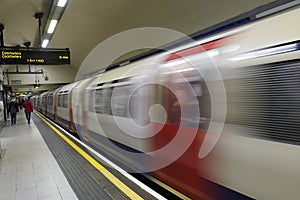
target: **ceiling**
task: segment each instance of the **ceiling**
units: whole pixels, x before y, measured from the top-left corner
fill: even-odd
[[[243,0],[188,0],[184,1],[180,0],[165,1],[157,0],[146,1],[134,0],[84,0],[69,0],[64,13],[56,28],[48,47],[53,48],[70,48],[71,54],[71,69],[75,75],[86,56],[100,43],[110,37],[123,31],[135,28],[146,27],[161,27],[179,31],[185,34],[190,34],[238,15],[270,2],[274,0],[253,0],[249,1]],[[14,46],[19,45],[23,46],[23,43],[29,41],[36,47],[38,46],[38,20],[33,17],[36,12],[43,12],[42,26],[45,26],[48,14],[53,1],[49,0],[0,0],[0,23],[4,24],[4,42],[6,46]],[[4,68],[11,68],[14,66],[4,66]],[[135,55],[140,51],[134,51]]]

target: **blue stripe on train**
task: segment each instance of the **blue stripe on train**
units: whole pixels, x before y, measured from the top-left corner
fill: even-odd
[[[47,115],[50,119],[54,120],[54,114],[48,112]]]
[[[80,136],[82,140],[83,140],[90,146],[101,153],[103,153],[103,152],[109,156],[117,162],[121,163],[124,167],[125,164],[129,169],[137,171],[141,171],[139,162],[147,163],[150,159],[145,156],[144,155],[144,159],[141,159],[137,160],[137,154],[141,154],[144,152],[137,151],[137,150],[123,144],[114,140],[108,139],[108,138],[91,131],[88,132],[89,138],[89,140],[84,139],[84,134],[80,131],[83,131],[83,127],[77,124],[75,124],[75,125],[77,132],[81,133]],[[133,161],[131,162],[126,162],[128,161]]]
[[[92,131],[88,130],[89,131],[88,133],[91,137],[92,138],[98,141],[100,141],[100,143],[107,145],[109,147],[114,147],[116,146],[123,150],[136,153],[143,153],[132,148],[114,140],[110,139],[107,138],[99,134]],[[80,134],[83,129],[83,127],[77,124],[75,124],[76,129]]]
[[[60,124],[66,128],[70,128],[69,127],[70,122],[67,120],[63,118],[59,117],[58,116],[58,120]]]

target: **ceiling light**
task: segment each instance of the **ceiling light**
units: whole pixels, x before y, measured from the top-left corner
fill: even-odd
[[[48,39],[44,39],[42,44],[42,48],[46,48],[49,42],[49,40]]]
[[[64,7],[66,5],[67,1],[68,0],[59,0],[57,6],[60,7]]]
[[[51,20],[47,33],[53,33],[55,28],[58,21],[59,20]]]
[[[242,54],[235,57],[228,59],[231,61],[237,61],[246,60],[250,59],[263,57],[270,56],[278,54],[286,53],[297,50],[298,44],[299,43],[292,43],[294,44],[289,44],[280,46],[263,49]]]

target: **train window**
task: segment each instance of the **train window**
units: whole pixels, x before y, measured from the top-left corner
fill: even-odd
[[[37,107],[38,106],[37,103],[37,98],[34,98],[34,106]]]
[[[63,103],[62,104],[63,101],[63,97],[61,93],[59,96],[58,94],[58,98],[57,105],[58,107],[62,107]]]
[[[53,95],[48,95],[47,100],[47,104],[49,105],[53,105]]]
[[[99,90],[96,90],[94,98],[95,98],[94,108],[93,105],[90,110],[93,111],[97,112],[98,113],[103,113],[104,111],[104,106],[106,105],[103,105],[102,100],[102,89],[97,89]]]
[[[191,82],[191,85],[195,93],[195,95],[199,97],[203,95],[203,87],[201,83],[197,82]]]
[[[172,91],[166,87],[162,91],[167,98],[164,107],[167,108],[168,114],[167,122],[171,124],[175,124],[193,128],[203,129],[207,129],[210,121],[211,115],[211,106],[210,95],[207,87],[205,83],[201,77],[199,73],[193,72],[195,73],[181,73],[181,75],[175,74],[171,74],[167,75],[168,84],[172,86]],[[199,114],[195,109],[197,107],[198,107]]]
[[[123,117],[127,117],[128,115],[128,107],[127,103],[128,103],[130,98],[129,96],[131,92],[132,85],[122,85],[124,86],[119,86],[114,88],[112,95],[111,102],[112,103],[111,107],[113,115]]]
[[[46,97],[44,95],[42,98],[42,105],[45,105],[46,103]]]
[[[152,101],[153,99],[152,92],[156,85],[152,84],[147,84],[134,90],[134,92],[130,92],[129,105],[129,109],[128,113],[131,118],[135,120],[135,122],[141,125],[144,125],[150,122],[149,111],[150,107],[151,107],[153,102]]]
[[[200,123],[200,128],[208,128],[208,122],[210,121],[211,115],[211,103],[210,94],[208,88],[206,84],[203,80],[198,80],[200,81],[191,83],[191,85],[195,93],[196,97],[198,101],[197,103],[199,107],[200,115],[200,119],[199,117]]]
[[[67,108],[68,108],[68,97],[69,95],[68,94],[64,94],[63,97],[63,102],[62,107]]]
[[[110,87],[107,88],[97,89],[95,93],[95,104],[94,106],[95,112],[105,114],[107,114],[111,115],[111,100],[112,88]]]
[[[102,105],[104,105],[104,109],[103,112],[104,114],[108,114],[110,115],[112,114],[111,107],[111,97],[113,88],[111,87],[106,88],[102,89]]]
[[[88,95],[89,99],[88,104],[88,110],[91,112],[95,112],[95,101],[94,103],[95,97],[95,90],[89,90]]]

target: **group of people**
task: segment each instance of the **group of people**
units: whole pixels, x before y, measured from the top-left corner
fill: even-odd
[[[8,105],[8,114],[10,114],[11,118],[11,123],[12,125],[16,124],[16,118],[17,114],[19,111],[19,106],[21,110],[23,107],[24,109],[24,110],[28,124],[30,124],[31,114],[33,111],[32,105],[28,98],[24,98],[26,99],[23,101],[18,102],[14,97]]]

